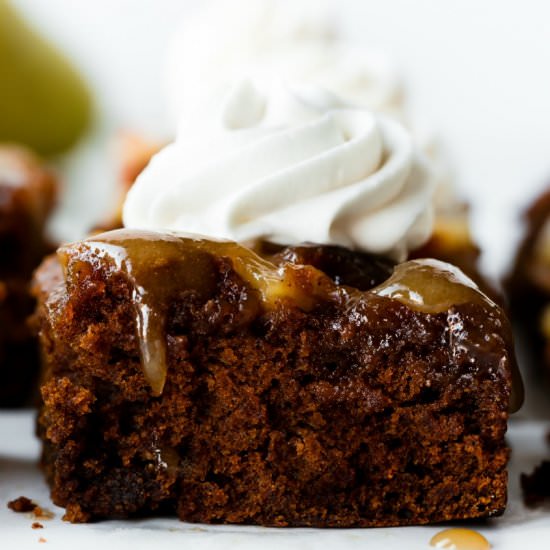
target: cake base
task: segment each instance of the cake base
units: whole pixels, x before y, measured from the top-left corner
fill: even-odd
[[[467,293],[472,299],[432,313],[415,310],[401,301],[369,291],[350,293],[347,301],[321,300],[306,311],[286,295],[267,308],[226,257],[212,256],[208,296],[186,287],[173,294],[165,319],[166,379],[161,393],[153,391],[142,366],[134,303],[135,280],[99,253],[100,242],[65,250],[65,279],[55,258],[41,268],[37,282],[42,347],[46,364],[38,431],[44,443],[43,464],[55,503],[66,508],[66,519],[75,522],[171,513],[188,522],[256,524],[270,526],[359,527],[420,524],[499,515],[505,510],[508,450],[504,441],[510,396],[512,352],[509,328],[499,308],[470,289]],[[300,267],[302,290],[320,275],[315,268]],[[148,251],[148,265],[158,265]]]

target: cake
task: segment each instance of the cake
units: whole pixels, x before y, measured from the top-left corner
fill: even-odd
[[[34,311],[34,301],[29,292],[29,285],[33,270],[38,265],[45,254],[51,251],[51,247],[44,237],[44,227],[53,205],[56,192],[55,177],[28,151],[14,146],[0,145],[0,370],[2,377],[0,388],[0,406],[12,406],[21,404],[27,399],[32,389],[36,387],[36,378],[38,371],[38,360],[35,339],[27,323],[27,317]]]
[[[548,379],[550,375],[550,189],[539,196],[523,215],[526,228],[525,235],[517,250],[512,269],[505,282],[510,304],[510,308],[518,329],[532,353],[533,363],[537,366],[534,370]]]
[[[520,403],[510,326],[502,310],[454,266],[431,259],[404,261],[410,248],[421,246],[430,236],[433,183],[429,166],[413,145],[410,135],[394,121],[344,104],[324,92],[300,91],[278,86],[267,91],[246,80],[230,90],[221,110],[206,114],[202,125],[157,153],[128,193],[122,214],[126,228],[63,246],[37,270],[34,287],[43,360],[39,433],[43,443],[42,463],[54,502],[66,508],[66,519],[73,522],[167,514],[192,522],[324,527],[358,527],[420,524],[499,515],[505,510],[508,450],[504,439],[509,411]]]
[[[510,330],[504,313],[455,268],[431,259],[400,263],[392,275],[363,257],[363,268],[372,270],[363,280],[364,291],[346,285],[346,261],[327,260],[337,267],[331,278],[312,266],[281,261],[280,268],[239,245],[121,229],[64,248],[38,272],[39,312],[45,366],[40,432],[44,442],[43,464],[56,504],[67,508],[66,519],[75,522],[161,513],[175,514],[183,521],[210,523],[247,523],[278,526],[355,527],[416,524],[500,515],[505,508],[508,451],[504,439],[510,401],[513,354]],[[303,255],[288,248],[279,258]],[[314,254],[323,262],[323,248]]]

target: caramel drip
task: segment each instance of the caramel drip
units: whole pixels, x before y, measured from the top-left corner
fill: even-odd
[[[470,302],[497,307],[491,300],[480,291],[473,281],[452,265],[433,259],[423,259],[406,262],[398,265],[391,276],[382,284],[371,290],[375,294],[397,300],[406,305],[411,309],[421,312],[434,314],[444,312],[457,305]]]
[[[430,545],[438,549],[453,550],[488,550],[492,547],[485,537],[476,531],[464,528],[452,528],[438,532],[430,541]]]

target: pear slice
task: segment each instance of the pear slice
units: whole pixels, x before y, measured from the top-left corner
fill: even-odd
[[[35,32],[12,7],[7,0],[0,0],[0,141],[23,143],[43,155],[52,155],[60,153],[72,146],[85,131],[90,124],[92,112],[92,102],[88,90],[80,76],[64,56],[55,48]]]

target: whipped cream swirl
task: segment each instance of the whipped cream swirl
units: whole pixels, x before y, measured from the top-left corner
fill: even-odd
[[[213,121],[200,117],[201,123],[187,128],[186,133],[155,156],[128,194],[123,211],[125,227],[192,232],[215,238],[225,238],[241,242],[249,242],[261,239],[284,244],[307,242],[337,245],[373,253],[403,257],[407,251],[421,245],[431,234],[433,182],[427,164],[415,149],[409,133],[396,122],[362,109],[348,106],[335,97],[318,89],[289,90],[282,85],[272,86],[266,93],[246,79],[233,87]]]

